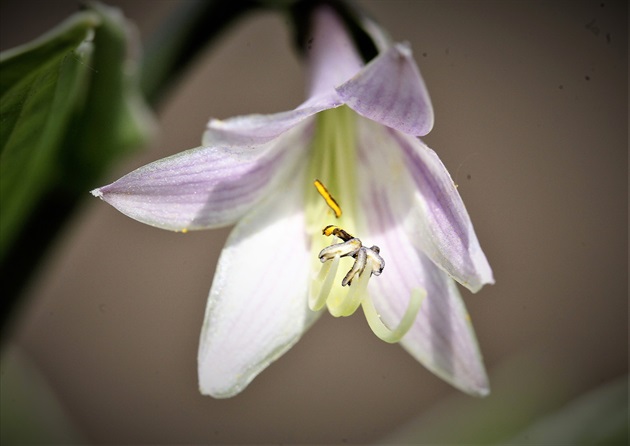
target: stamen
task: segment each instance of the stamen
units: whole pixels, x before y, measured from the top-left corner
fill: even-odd
[[[372,273],[377,276],[379,276],[383,270],[385,265],[384,259],[379,255],[381,249],[377,246],[373,246],[370,248],[365,248],[367,253],[368,261],[371,265],[372,269]]]
[[[312,281],[309,296],[309,308],[314,311],[319,311],[325,305],[332,288],[338,269],[340,261],[340,255],[335,255],[332,260],[332,262],[328,262],[323,265],[316,279]]]
[[[355,237],[353,236],[341,228],[337,226],[333,225],[328,225],[322,230],[322,234],[326,236],[334,235],[343,240],[343,241],[347,241]]]
[[[358,279],[352,283],[344,299],[339,303],[327,302],[328,308],[331,314],[336,317],[344,316],[343,317],[353,315],[367,294],[367,287],[371,273],[371,266],[367,263],[365,270],[359,275]]]
[[[348,272],[342,281],[342,286],[347,286],[345,285],[351,284],[353,279],[357,273],[360,275],[362,274],[366,266],[367,256],[366,249],[362,246],[355,255],[355,261],[352,267]]]
[[[361,249],[362,245],[361,241],[357,238],[353,238],[349,240],[342,243],[334,244],[326,247],[320,251],[319,256],[320,261],[323,263],[333,258],[337,255],[341,257],[349,256],[353,256]]]
[[[389,329],[382,321],[374,306],[372,299],[368,296],[361,303],[367,320],[370,327],[377,337],[388,343],[395,343],[401,340],[404,335],[406,334],[413,324],[420,309],[422,303],[426,297],[426,290],[417,288],[412,290],[408,306],[398,326],[393,330]]]

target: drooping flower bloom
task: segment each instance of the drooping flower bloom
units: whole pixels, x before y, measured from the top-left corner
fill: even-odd
[[[493,283],[492,273],[453,181],[436,154],[416,137],[427,134],[433,126],[433,112],[425,87],[407,44],[389,44],[379,29],[370,24],[372,35],[379,48],[378,56],[365,65],[338,17],[331,9],[321,8],[314,13],[313,33],[307,59],[310,75],[309,99],[292,111],[268,115],[254,115],[210,121],[200,147],[151,163],[92,193],[127,215],[147,224],[179,232],[236,224],[221,254],[210,293],[201,334],[198,359],[200,392],[217,397],[230,397],[242,391],[254,377],[289,349],[318,317],[325,305],[334,316],[348,316],[361,306],[374,333],[387,342],[397,342],[433,372],[460,389],[474,395],[488,394],[487,378],[471,323],[454,280],[476,293],[484,284]],[[340,206],[341,215],[337,219],[312,182],[318,178]]]

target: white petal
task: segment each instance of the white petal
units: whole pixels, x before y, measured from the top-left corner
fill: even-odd
[[[231,234],[221,255],[210,293],[201,335],[198,358],[199,386],[202,393],[218,398],[230,397],[242,391],[252,379],[291,347],[314,320],[317,314],[308,309],[307,295],[310,260],[304,226],[302,177],[298,176],[298,181],[261,205],[239,222]]]
[[[337,92],[347,105],[361,115],[410,135],[423,136],[431,131],[434,121],[434,115],[432,105],[425,85],[408,45],[404,44],[396,44],[374,59],[355,76],[337,88]]]
[[[358,120],[360,161],[364,171],[370,172],[369,183],[384,195],[384,200],[391,204],[390,208],[397,222],[403,222],[413,244],[453,278],[475,293],[485,284],[494,283],[492,271],[480,246],[469,216],[458,192],[448,172],[435,153],[416,138],[366,120]]]
[[[202,145],[237,145],[242,146],[263,144],[317,113],[344,104],[334,88],[356,74],[363,65],[351,39],[337,15],[330,7],[319,7],[314,16],[313,35],[308,44],[306,51],[309,80],[309,99],[293,110],[268,115],[256,114],[235,117],[224,120],[212,119],[208,124],[202,140]]]
[[[335,11],[326,5],[317,9],[313,15],[313,32],[306,49],[308,73],[309,77],[309,96],[314,96],[330,94],[336,87],[354,76],[364,65],[347,30]]]
[[[235,147],[202,147],[186,151],[146,165],[126,175],[115,182],[91,192],[132,218],[153,226],[176,231],[210,228],[234,223],[280,183],[293,173],[308,146],[312,131],[308,123],[294,129],[267,143],[253,148]]]
[[[293,110],[271,114],[256,114],[233,117],[225,120],[211,119],[201,141],[204,146],[247,147],[253,147],[264,144],[286,132],[318,112],[339,106],[343,104],[334,90],[330,90],[327,94],[312,97]]]
[[[454,281],[434,265],[432,261],[416,250],[400,225],[394,220],[386,196],[373,188],[362,197],[369,227],[370,241],[380,247],[386,266],[381,275],[371,279],[369,291],[376,308],[386,325],[393,328],[399,323],[408,305],[412,290],[417,288],[424,289],[427,293],[414,324],[401,341],[402,346],[413,356],[430,370],[462,391],[479,396],[489,393],[488,380],[469,316]]]

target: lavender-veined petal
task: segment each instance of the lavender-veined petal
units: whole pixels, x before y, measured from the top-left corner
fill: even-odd
[[[465,392],[479,396],[486,395],[489,391],[488,380],[471,322],[455,282],[435,265],[429,258],[414,248],[404,229],[394,221],[385,195],[375,190],[365,191],[374,207],[365,208],[370,238],[380,247],[387,260],[387,267],[379,277],[370,281],[369,290],[373,302],[384,323],[394,328],[404,315],[414,290],[425,290],[426,294],[414,323],[401,341],[401,345],[413,356],[435,374]]]
[[[212,119],[208,124],[202,140],[202,145],[246,146],[262,144],[276,137],[306,119],[319,112],[342,105],[343,101],[334,88],[355,75],[362,67],[363,63],[340,19],[329,7],[321,7],[314,14],[313,34],[307,45],[306,51],[308,74],[308,97],[310,98],[293,110],[268,115],[258,114],[234,117],[226,120]]]
[[[399,43],[392,46],[369,63],[359,73],[336,89],[340,96],[348,106],[358,113],[372,120],[411,135],[421,136],[429,133],[433,126],[434,116],[431,101],[423,80],[412,56],[410,47],[406,44]]]
[[[476,293],[484,284],[494,283],[492,271],[481,248],[465,206],[448,172],[436,154],[417,138],[386,128],[368,120],[362,119],[357,121],[361,165],[370,172],[370,184],[384,195],[397,221],[404,222],[412,243],[442,269],[460,283]]]
[[[234,223],[290,175],[303,156],[313,128],[306,123],[263,145],[252,148],[199,147],[146,165],[126,175],[115,182],[92,192],[128,216],[149,225],[176,231],[211,228]]]
[[[313,34],[308,40],[306,50],[308,74],[308,97],[324,95],[334,92],[336,87],[354,76],[364,65],[347,30],[338,15],[329,6],[322,6],[316,10],[313,16]]]
[[[416,187],[415,204],[407,214],[406,227],[417,247],[427,254],[439,266],[460,283],[474,292],[478,291],[486,284],[494,284],[493,273],[485,255],[482,250],[465,206],[450,175],[436,153],[418,139],[390,132],[403,150],[406,162]]]
[[[218,398],[230,397],[242,391],[252,379],[289,349],[316,318],[317,314],[308,308],[308,285],[310,261],[310,252],[304,229],[303,188],[296,184],[263,203],[239,222],[231,233],[220,257],[209,297],[200,339],[198,358],[199,386],[202,393]]]
[[[270,114],[256,114],[233,117],[225,120],[211,119],[208,124],[202,138],[202,145],[207,146],[244,147],[255,147],[266,143],[278,137],[319,112],[342,105],[342,101],[334,90],[330,90],[327,94],[312,97],[293,110]]]

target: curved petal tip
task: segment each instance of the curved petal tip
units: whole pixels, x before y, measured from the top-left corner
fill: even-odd
[[[421,136],[428,134],[432,129],[434,122],[434,116],[432,104],[427,90],[418,68],[413,58],[409,44],[399,43],[390,47],[386,52],[382,53],[362,69],[358,74],[335,89],[348,106],[361,115],[385,125],[410,135]]]

